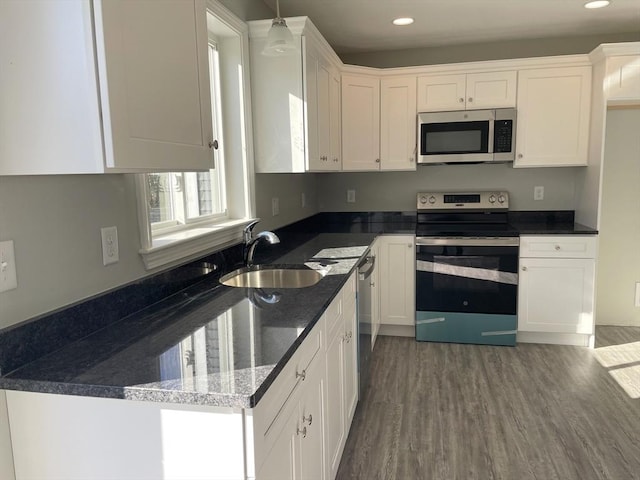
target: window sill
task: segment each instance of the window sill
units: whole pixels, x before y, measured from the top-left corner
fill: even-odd
[[[220,250],[238,243],[243,239],[243,229],[254,219],[248,218],[235,219],[209,226],[201,225],[185,230],[159,235],[153,238],[151,247],[139,250],[145,266],[149,270],[193,259],[210,251]]]

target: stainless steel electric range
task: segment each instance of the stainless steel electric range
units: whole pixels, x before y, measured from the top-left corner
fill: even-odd
[[[416,261],[416,339],[422,341],[504,345],[514,346],[516,342],[517,311],[518,258],[519,233],[508,224],[509,194],[503,191],[454,193],[430,192],[417,194]]]

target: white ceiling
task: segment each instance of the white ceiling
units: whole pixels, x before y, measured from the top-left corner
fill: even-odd
[[[603,9],[589,10],[583,7],[585,0],[333,0],[280,0],[281,17],[308,16],[335,50],[339,53],[350,53],[485,42],[500,40],[579,36],[602,34],[640,32],[640,0],[612,0],[612,4]],[[391,22],[395,17],[408,16],[415,18],[415,23],[406,27],[395,27]],[[275,11],[275,0],[264,0],[266,4]]]

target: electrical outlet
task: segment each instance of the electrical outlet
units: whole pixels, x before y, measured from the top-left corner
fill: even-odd
[[[535,186],[534,189],[534,200],[536,201],[543,200],[544,198],[544,186]]]
[[[119,262],[119,252],[117,230],[116,225],[111,227],[105,227],[101,228],[102,249],[103,257],[103,265],[107,265]]]
[[[356,191],[354,189],[351,189],[347,190],[347,203],[355,203],[356,199],[355,198]]]
[[[636,282],[635,287],[635,307],[640,307],[640,282]]]
[[[273,197],[272,200],[272,216],[276,216],[279,215],[279,198],[277,197]]]
[[[0,242],[0,292],[11,290],[17,288],[17,280],[14,247],[14,242],[11,240]]]

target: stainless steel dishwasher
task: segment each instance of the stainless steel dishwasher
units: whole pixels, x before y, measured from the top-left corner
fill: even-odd
[[[357,304],[358,326],[358,362],[359,384],[359,397],[361,400],[369,385],[371,349],[372,315],[373,308],[372,281],[371,276],[375,268],[375,256],[368,250],[358,265]]]

